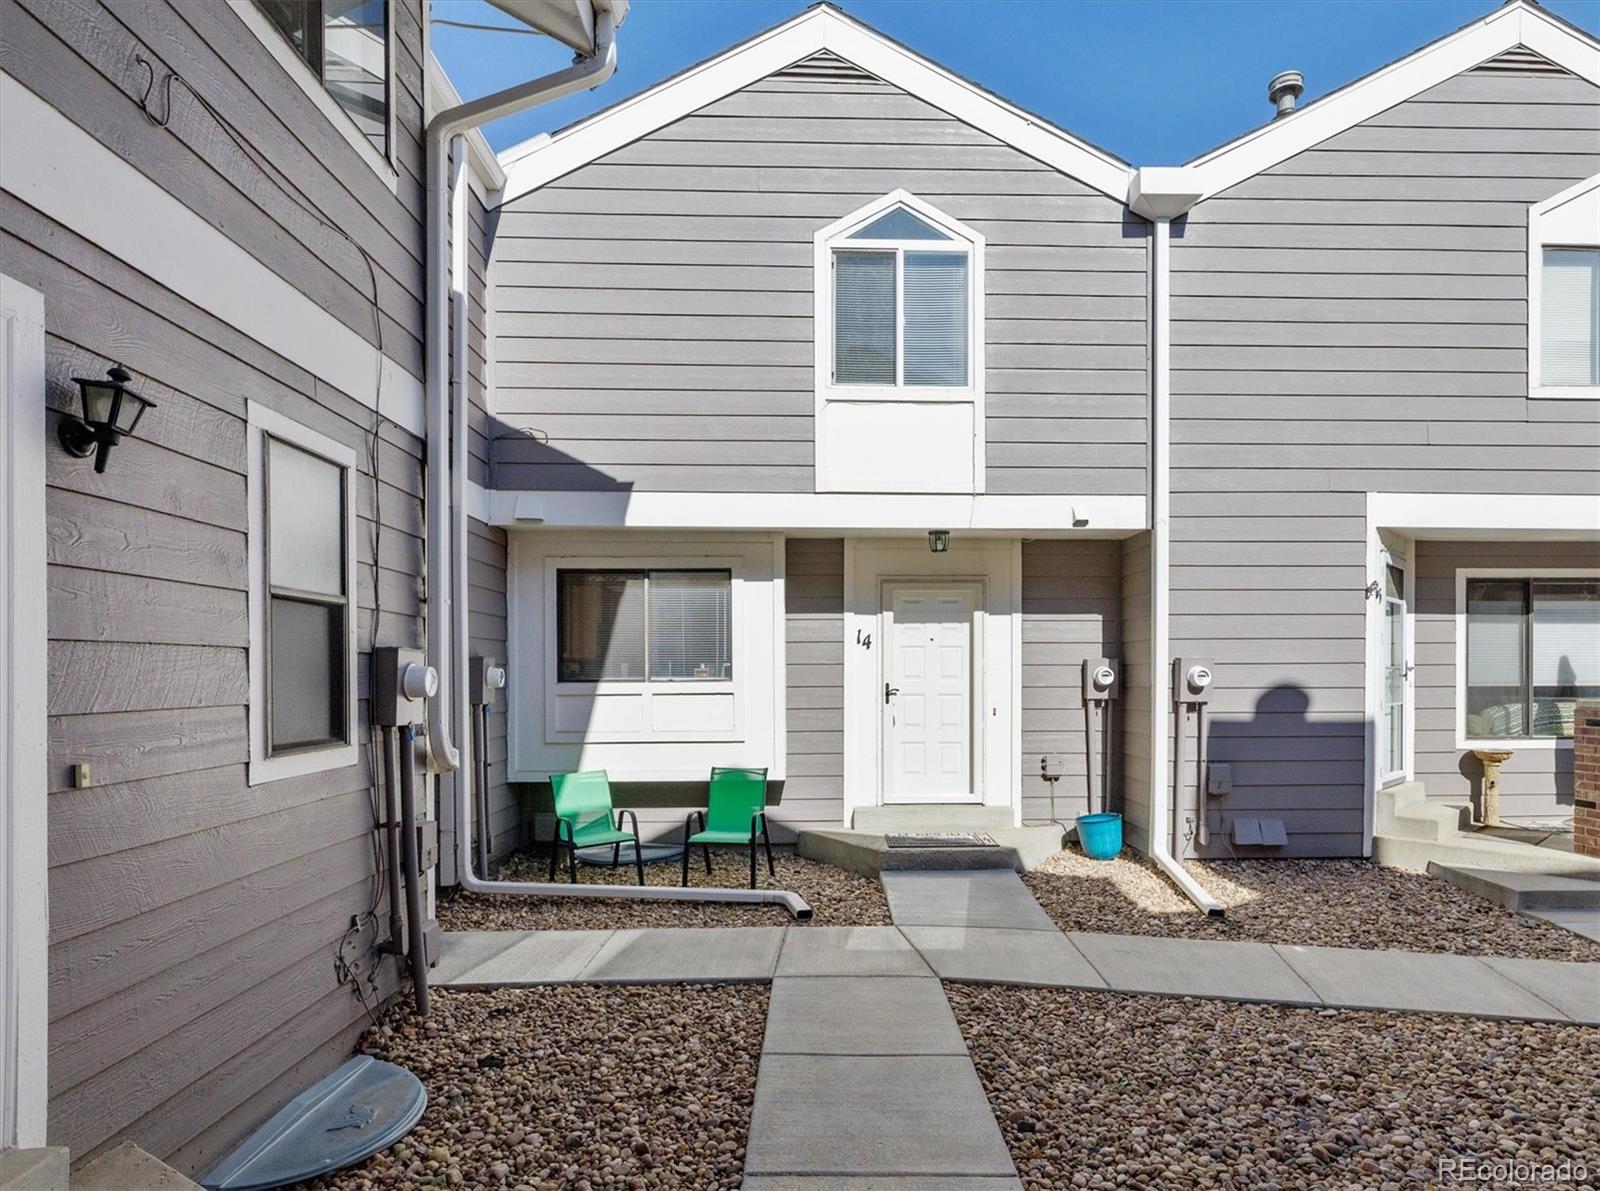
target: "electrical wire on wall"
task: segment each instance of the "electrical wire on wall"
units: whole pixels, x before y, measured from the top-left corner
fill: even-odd
[[[371,535],[373,588],[373,609],[368,645],[369,654],[377,648],[383,611],[380,579],[383,520],[381,510],[381,445],[384,422],[404,430],[382,412],[382,388],[384,369],[384,334],[376,265],[370,253],[339,225],[301,195],[286,176],[251,145],[236,127],[181,74],[161,62],[161,74],[152,60],[135,49],[132,60],[148,75],[144,91],[135,101],[149,123],[172,133],[173,87],[179,86],[231,141],[269,183],[319,225],[345,242],[360,258],[367,274],[376,359],[373,420],[366,433],[373,500]],[[340,984],[349,984],[370,1020],[376,1023],[378,1007],[382,999],[377,984],[378,965],[375,961],[381,936],[378,913],[381,906],[387,865],[380,834],[386,826],[380,806],[381,794],[377,776],[375,729],[370,729],[367,752],[373,775],[367,787],[373,828],[369,835],[373,852],[372,892],[365,910],[353,918],[335,947],[335,975]],[[356,946],[369,927],[373,937],[364,951]],[[159,92],[161,112],[157,114],[151,101]]]

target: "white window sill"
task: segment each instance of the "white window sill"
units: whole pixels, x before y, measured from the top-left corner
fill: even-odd
[[[1466,750],[1517,752],[1527,750],[1548,751],[1559,748],[1572,748],[1574,739],[1557,737],[1519,738],[1507,738],[1476,740],[1466,740],[1458,739],[1457,748]]]
[[[1529,386],[1529,399],[1557,399],[1600,400],[1600,386],[1544,386]]]
[[[255,786],[288,778],[300,777],[354,766],[359,761],[359,749],[355,743],[275,757],[252,757],[248,767],[247,785]]]
[[[975,403],[979,397],[977,391],[971,387],[911,386],[829,386],[822,389],[822,398],[827,401],[917,403]]]

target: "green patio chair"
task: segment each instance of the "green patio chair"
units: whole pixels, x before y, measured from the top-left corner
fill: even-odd
[[[712,768],[706,810],[694,810],[686,818],[682,870],[682,885],[688,886],[689,855],[692,845],[701,845],[707,873],[712,871],[710,844],[748,844],[750,860],[750,887],[756,888],[756,843],[758,826],[765,849],[769,875],[775,875],[765,810],[766,800],[767,772],[766,768]],[[701,831],[693,833],[693,823],[699,817]]]
[[[618,811],[613,807],[607,774],[603,769],[566,774],[553,774],[551,778],[556,820],[552,833],[549,881],[555,881],[559,849],[567,848],[571,882],[577,884],[576,852],[578,848],[611,844],[613,848],[612,869],[618,866],[623,843],[633,844],[638,881],[641,886],[645,884],[636,813],[630,809]],[[632,818],[633,832],[621,830],[624,817]]]

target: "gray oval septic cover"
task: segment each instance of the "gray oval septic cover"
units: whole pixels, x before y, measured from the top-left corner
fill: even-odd
[[[213,1191],[259,1191],[299,1182],[347,1166],[394,1144],[417,1123],[427,1104],[426,1090],[416,1076],[395,1064],[357,1055],[299,1095],[199,1179],[201,1185]]]

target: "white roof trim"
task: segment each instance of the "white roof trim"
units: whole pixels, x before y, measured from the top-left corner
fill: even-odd
[[[830,7],[822,6],[807,12],[663,83],[548,138],[542,135],[504,151],[498,159],[508,175],[501,202],[514,199],[783,68],[825,49],[866,71],[1119,201],[1125,201],[1132,172],[1129,165],[983,90],[885,38]]]
[[[904,189],[897,189],[867,203],[823,228],[814,234],[814,244],[821,245],[854,230],[893,208],[904,207],[932,225],[971,245],[981,246],[986,242],[983,235],[933,205]],[[929,240],[930,246],[936,246],[938,242]]]
[[[1600,44],[1524,0],[1514,2],[1384,68],[1284,118],[1276,120],[1198,158],[1182,167],[1139,171],[1135,184],[1133,210],[1150,218],[1162,213],[1164,196],[1192,195],[1182,210],[1278,164],[1379,113],[1514,47],[1525,47],[1587,81],[1600,86]]]

